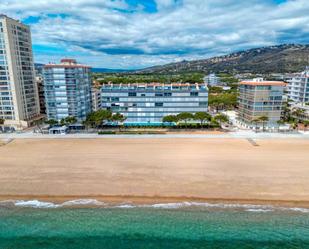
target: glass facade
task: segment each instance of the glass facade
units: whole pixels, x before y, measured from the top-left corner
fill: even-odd
[[[238,100],[239,106],[238,115],[238,119],[246,124],[253,125],[253,120],[254,120],[262,116],[268,117],[267,126],[277,126],[277,121],[280,119],[282,110],[282,98],[283,94],[284,84],[280,85],[269,85],[249,84],[241,83],[239,86],[239,93]]]
[[[101,108],[110,110],[114,113],[119,112],[127,117],[126,123],[161,123],[164,116],[171,115],[175,115],[182,112],[188,112],[192,113],[201,112],[207,112],[208,108],[208,90],[205,84],[135,84],[120,85],[107,84],[102,86],[101,91]]]
[[[44,78],[44,89],[46,104],[46,110],[48,119],[60,120],[69,116],[74,116],[79,120],[83,120],[86,118],[87,114],[91,112],[91,89],[90,68],[77,64],[69,65],[65,64],[61,65],[46,65],[43,72]]]

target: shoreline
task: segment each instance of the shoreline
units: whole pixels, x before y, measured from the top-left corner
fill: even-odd
[[[144,204],[192,202],[198,202],[270,205],[293,207],[309,207],[309,169],[307,165],[309,160],[309,141],[305,139],[254,139],[242,138],[236,139],[196,138],[157,138],[141,139],[121,138],[117,139],[108,138],[104,139],[15,139],[6,145],[0,147],[0,200],[35,200],[61,203],[72,200],[91,199],[111,203],[130,203]]]
[[[212,198],[190,197],[171,197],[149,196],[120,196],[86,195],[88,196],[80,195],[54,196],[45,195],[0,195],[0,202],[15,201],[30,201],[49,202],[55,204],[61,204],[67,202],[74,201],[91,200],[114,205],[126,204],[139,205],[169,204],[186,203],[206,203],[213,204],[236,205],[247,205],[268,206],[288,208],[309,208],[309,201],[288,200],[246,199],[232,199]],[[89,207],[94,205],[89,204]]]

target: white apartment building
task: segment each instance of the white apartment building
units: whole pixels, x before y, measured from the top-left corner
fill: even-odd
[[[215,86],[219,84],[220,83],[220,79],[221,78],[217,77],[215,73],[212,73],[204,77],[204,82],[207,84],[211,86]]]
[[[0,118],[5,120],[5,126],[18,130],[25,128],[32,124],[32,122],[40,117],[40,110],[38,98],[38,91],[36,85],[32,49],[31,35],[29,26],[23,24],[16,20],[0,14]]]
[[[307,67],[306,70],[300,73],[290,75],[285,77],[285,81],[289,83],[288,84],[286,88],[288,98],[292,100],[297,103],[303,103],[309,102],[309,67]]]

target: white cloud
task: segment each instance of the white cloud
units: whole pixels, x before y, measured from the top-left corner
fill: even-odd
[[[32,24],[33,42],[37,44],[60,46],[72,51],[76,51],[76,56],[94,66],[98,66],[118,68],[122,67],[135,68],[185,59],[202,58],[218,55],[237,50],[281,43],[309,43],[309,0],[290,0],[279,5],[275,4],[272,0],[250,0],[246,1],[224,0],[156,0],[158,12],[154,13],[146,13],[139,5],[134,7],[127,4],[125,0],[48,0],[27,1],[23,0],[8,0],[0,4],[3,12],[13,17],[24,19],[30,16],[41,17],[38,23]],[[49,54],[37,50],[36,61],[48,61]]]

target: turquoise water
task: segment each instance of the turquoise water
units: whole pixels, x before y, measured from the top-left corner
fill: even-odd
[[[168,209],[144,207],[126,208],[99,207],[95,208],[31,208],[6,206],[0,206],[0,249],[18,249],[81,248],[85,249],[94,248],[114,249],[119,248],[133,249],[182,248],[228,248],[247,248],[281,248],[309,248],[309,213],[282,211],[258,212],[249,212],[242,209],[196,208],[178,208]]]

